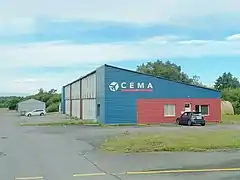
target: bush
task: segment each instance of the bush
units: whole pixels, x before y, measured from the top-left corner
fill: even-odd
[[[8,109],[11,110],[17,110],[17,105],[9,105]]]
[[[50,105],[49,105],[46,110],[48,112],[58,112],[59,110],[59,103],[55,103]]]
[[[240,88],[235,88],[237,89],[226,89],[222,91],[222,99],[226,101],[230,101],[233,105],[235,113],[236,114],[240,114]]]

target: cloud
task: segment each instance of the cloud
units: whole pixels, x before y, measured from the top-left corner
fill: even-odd
[[[240,41],[211,41],[195,40],[167,41],[167,38],[161,37],[150,40],[148,39],[141,41],[132,42],[88,44],[76,44],[64,41],[40,43],[34,43],[19,45],[10,45],[6,46],[0,45],[0,58],[6,61],[2,63],[1,68],[37,67],[46,67],[50,66],[57,67],[63,67],[71,65],[86,64],[99,64],[108,62],[127,61],[131,59],[160,58],[190,57],[196,56],[223,55],[239,54]],[[164,41],[166,43],[159,43],[159,39]]]
[[[186,22],[187,19],[210,15],[222,15],[226,13],[239,13],[239,4],[238,0],[219,0],[216,7],[216,2],[207,0],[198,1],[186,0],[167,0],[169,1],[161,0],[130,0],[132,1],[124,0],[120,1],[104,0],[90,0],[86,1],[80,0],[79,1],[73,0],[63,1],[65,0],[44,0],[40,1],[24,0],[19,1],[17,0],[9,0],[7,1],[0,2],[0,11],[2,16],[12,18],[20,17],[33,18],[49,18],[59,20],[67,20],[79,19],[97,21],[112,21],[138,23],[144,24],[161,22],[172,23],[177,23]]]
[[[232,41],[240,38],[238,34],[227,37],[225,41],[204,40],[200,39],[190,40],[189,37],[180,37],[172,34],[163,36],[156,36],[134,42],[103,43],[93,44],[76,44],[69,41],[65,41],[58,37],[56,41],[37,43],[0,45],[0,57],[1,61],[0,72],[0,80],[5,83],[0,92],[16,91],[26,93],[31,93],[42,87],[47,89],[54,87],[59,89],[64,84],[77,78],[95,68],[99,65],[105,63],[112,63],[122,61],[163,58],[168,59],[179,57],[197,57],[213,55],[225,55],[240,54],[240,41]],[[19,35],[33,34],[35,35],[42,31],[38,23],[43,21],[58,22],[80,21],[101,23],[102,21],[119,23],[123,22],[130,26],[132,23],[145,27],[151,27],[152,24],[175,24],[188,25],[192,27],[192,22],[199,23],[196,19],[203,17],[221,17],[227,14],[236,14],[237,18],[240,14],[238,0],[218,0],[217,7],[215,2],[207,0],[198,1],[186,0],[140,0],[123,1],[101,0],[103,1],[95,0],[82,1],[70,0],[66,1],[62,0],[44,0],[40,1],[24,0],[18,1],[16,0],[0,1],[0,38],[9,36],[20,37]],[[40,75],[35,73],[29,73],[28,69],[51,67],[62,67],[72,66],[81,67],[89,64],[89,69],[83,68],[77,71],[59,73],[41,73]],[[26,74],[18,72],[20,68],[26,68]],[[99,24],[93,27],[93,29],[100,28]],[[39,36],[35,39],[42,39]]]
[[[185,45],[189,44],[192,45],[190,44],[194,45],[209,44],[213,42],[216,43],[220,41],[206,40],[185,40],[177,42],[180,44],[187,44]]]
[[[235,35],[228,36],[226,39],[226,40],[233,41],[240,41],[240,34],[233,34]]]
[[[173,35],[166,35],[164,36],[156,36],[149,38],[146,39],[142,42],[144,43],[148,42],[149,43],[164,43],[173,42],[179,40],[180,40],[184,37],[181,37]]]
[[[58,89],[63,85],[94,69],[100,65],[105,63],[126,62],[126,64],[129,60],[150,59],[191,58],[196,57],[219,55],[240,55],[240,41],[223,41],[189,40],[181,39],[177,41],[178,37],[169,35],[165,37],[153,37],[149,42],[149,38],[141,41],[131,42],[110,43],[85,45],[62,41],[39,43],[34,43],[18,45],[8,45],[6,46],[0,45],[0,58],[4,63],[1,64],[0,71],[0,81],[6,83],[1,89],[2,92],[7,91],[16,91],[24,93],[29,92],[36,92],[36,90],[42,87],[43,88],[49,89],[54,87]],[[57,72],[35,73],[29,70],[36,68],[53,67],[58,67],[62,68],[72,66],[79,67],[79,69],[69,71]],[[17,71],[21,68],[25,68],[26,73]],[[162,41],[165,43],[158,43]]]
[[[30,73],[27,72],[27,69],[24,74],[20,73],[18,73],[17,69],[11,70],[10,73],[4,72],[1,69],[0,76],[0,81],[5,83],[2,87],[1,85],[0,95],[3,94],[11,94],[11,95],[15,93],[18,94],[33,94],[38,92],[38,89],[42,88],[46,90],[49,90],[53,88],[59,90],[57,91],[61,92],[61,88],[63,85],[68,83],[78,78],[82,75],[87,73],[97,67],[96,65],[85,69],[83,69],[76,71],[65,73],[60,73],[48,72],[40,74]]]
[[[0,38],[1,36],[18,35],[22,35],[31,33],[35,32],[35,23],[34,19],[30,18],[1,18],[0,16]],[[1,10],[1,6],[0,8]]]

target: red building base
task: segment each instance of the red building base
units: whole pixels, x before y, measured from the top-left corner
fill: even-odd
[[[204,106],[208,106],[208,113],[205,117],[206,121],[209,122],[220,122],[221,120],[221,99],[139,99],[137,102],[137,118],[138,124],[147,124],[168,123],[173,123],[175,122],[177,117],[180,116],[187,106],[186,105],[190,104],[190,106],[191,110],[195,110],[200,107]],[[165,107],[168,105],[174,106],[175,111],[175,115],[171,114],[171,115],[167,114],[167,116],[165,111],[166,111]]]

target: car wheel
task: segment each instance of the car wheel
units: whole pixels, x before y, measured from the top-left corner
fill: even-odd
[[[189,125],[187,126],[192,126],[192,123],[189,119],[187,123]]]
[[[178,125],[180,125],[180,122],[177,118],[176,123]]]
[[[29,117],[31,117],[31,114],[26,115]]]
[[[44,116],[44,113],[41,113],[40,116]]]
[[[201,123],[201,126],[205,126],[205,123]]]

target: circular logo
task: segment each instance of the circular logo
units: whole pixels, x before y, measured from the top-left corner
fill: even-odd
[[[118,90],[119,88],[119,84],[116,82],[111,82],[109,86],[109,89],[114,92]]]

